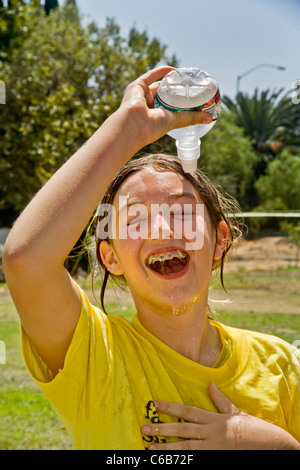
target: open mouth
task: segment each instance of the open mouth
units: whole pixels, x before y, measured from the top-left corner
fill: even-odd
[[[186,269],[189,259],[189,255],[184,251],[180,249],[176,249],[163,252],[158,252],[151,255],[147,257],[146,263],[149,268],[153,271],[159,274],[164,275],[174,275],[184,273]]]

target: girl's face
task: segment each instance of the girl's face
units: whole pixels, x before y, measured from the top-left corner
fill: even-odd
[[[217,231],[212,227],[208,212],[194,186],[183,177],[172,170],[159,171],[151,168],[136,172],[129,176],[119,189],[113,202],[116,214],[116,238],[111,242],[101,242],[100,253],[104,263],[110,272],[116,275],[124,275],[138,309],[140,305],[173,311],[192,304],[207,296],[213,260],[220,258],[226,245],[227,229],[225,222],[221,222]]]

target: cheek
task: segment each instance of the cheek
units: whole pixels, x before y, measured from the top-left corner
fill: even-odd
[[[187,239],[186,246],[187,250],[191,250],[197,252],[202,252],[202,256],[207,255],[209,260],[213,255],[215,240],[214,229],[213,231],[209,219],[202,214],[197,214],[197,215],[190,224],[185,225],[184,230],[184,236],[186,241]]]
[[[116,253],[120,264],[122,267],[126,278],[127,272],[129,275],[131,271],[137,269],[137,263],[139,263],[139,257],[140,245],[139,241],[129,238],[122,239],[117,239],[114,244]]]

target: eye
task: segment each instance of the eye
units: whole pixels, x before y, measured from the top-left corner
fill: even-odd
[[[194,214],[194,212],[184,211],[182,212],[178,212],[174,213],[174,218],[178,218],[182,219],[192,217]]]
[[[127,226],[130,227],[134,226],[140,223],[140,224],[145,221],[147,221],[147,218],[137,218],[135,219],[134,219],[128,222]]]

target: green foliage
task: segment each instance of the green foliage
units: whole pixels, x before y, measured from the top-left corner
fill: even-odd
[[[297,225],[290,227],[289,234],[290,237],[293,243],[298,247],[300,247],[300,224],[298,223]]]
[[[3,220],[7,212],[17,215],[27,204],[36,192],[53,174],[95,131],[109,115],[117,109],[120,104],[124,90],[130,81],[162,61],[170,63],[171,59],[166,56],[166,47],[156,39],[150,39],[146,32],[138,32],[134,27],[127,38],[121,36],[119,27],[114,20],[108,20],[104,27],[100,28],[93,24],[83,27],[76,6],[71,1],[62,7],[54,9],[48,17],[42,7],[36,8],[36,2],[32,2],[20,10],[15,11],[15,20],[18,25],[26,23],[27,33],[22,36],[22,45],[13,39],[14,47],[10,48],[9,60],[0,60],[0,79],[6,83],[6,106],[1,106],[0,125],[0,211],[2,224],[8,224],[7,220]]]
[[[254,210],[258,212],[284,212],[299,211],[300,191],[300,155],[294,154],[287,150],[285,150],[276,156],[269,164],[265,175],[262,175],[255,183],[255,188],[259,197],[260,203]],[[262,228],[269,228],[291,234],[297,219],[283,217],[277,218],[267,218],[251,219],[249,223],[252,234],[260,232]]]
[[[24,38],[30,33],[32,25],[29,20],[29,15],[37,10],[40,10],[40,0],[32,0],[29,4],[24,0],[10,0],[5,8],[3,2],[0,2],[0,61],[10,61],[13,54],[16,49],[22,48]]]
[[[273,210],[277,210],[281,207],[287,210],[299,209],[300,193],[300,155],[291,154],[287,149],[277,156],[274,159],[269,165],[265,175],[259,178],[255,185],[261,200],[270,207],[273,207]]]
[[[221,115],[213,128],[202,140],[202,148],[199,163],[200,167],[212,178],[214,182],[222,187],[224,191],[237,198],[244,211],[251,206],[251,200],[249,200],[249,190],[253,183],[254,171],[253,169],[258,158],[256,153],[252,148],[250,139],[244,137],[242,129],[235,124],[235,118],[234,114],[230,112],[222,111]]]
[[[252,97],[242,93],[237,94],[235,101],[225,96],[222,103],[234,114],[236,123],[243,131],[245,136],[249,138],[253,148],[259,157],[254,162],[252,170],[254,175],[251,188],[248,193],[249,208],[264,209],[274,207],[283,207],[291,209],[290,203],[294,203],[293,188],[297,184],[297,175],[290,171],[290,178],[288,183],[287,176],[288,169],[284,165],[285,157],[280,155],[287,155],[284,151],[289,151],[291,168],[294,167],[292,160],[295,153],[295,163],[297,167],[297,155],[300,149],[300,107],[295,105],[289,96],[290,91],[282,95],[283,89],[276,91],[266,90],[259,93],[257,88]],[[268,193],[272,190],[269,183],[271,178],[273,187],[279,188],[279,193],[274,190],[272,196]],[[276,163],[272,165],[272,159],[276,159]],[[259,226],[264,221],[260,219]],[[275,169],[280,167],[279,172]],[[266,179],[262,178],[267,174]]]

